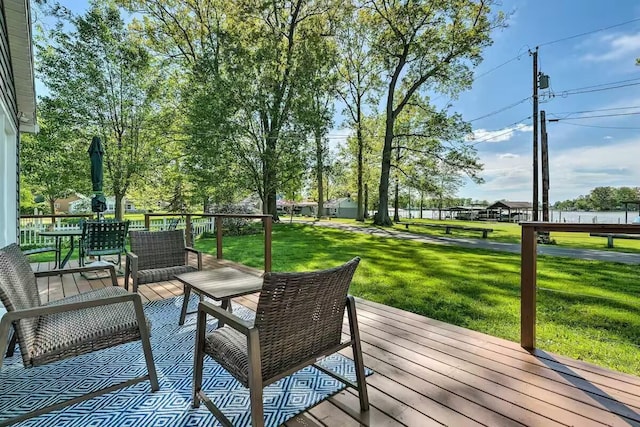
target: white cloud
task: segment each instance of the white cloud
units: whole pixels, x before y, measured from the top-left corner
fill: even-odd
[[[517,132],[532,132],[534,126],[530,125],[526,125],[521,123],[514,126],[496,130],[477,129],[469,136],[468,140],[478,142],[500,142],[507,141],[513,138]]]
[[[550,149],[550,201],[555,201],[575,198],[588,192],[598,186],[636,186],[640,179],[640,171],[637,167],[637,160],[640,156],[640,136],[620,141],[615,139],[610,143],[600,146],[596,145],[566,149]],[[480,160],[484,165],[484,170],[481,174],[486,183],[479,186],[469,185],[462,191],[463,195],[481,199],[496,200],[500,199],[519,200],[530,200],[532,189],[532,166],[530,153],[519,154],[508,153],[498,154],[487,151],[480,153]]]
[[[608,135],[606,136],[604,136],[603,139],[608,140],[614,139],[613,138],[613,137]]]
[[[640,43],[640,32],[633,34],[623,34],[609,35],[601,37],[599,43],[601,47],[597,49],[599,52],[594,52],[584,55],[582,59],[586,61],[599,62],[618,60],[618,59],[627,58],[632,62],[638,56]]]

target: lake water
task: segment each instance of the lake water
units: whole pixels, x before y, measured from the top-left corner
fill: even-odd
[[[556,222],[579,223],[606,223],[625,224],[625,212],[615,211],[590,212],[588,211],[566,211],[550,210],[550,222]],[[414,209],[408,210],[400,209],[400,218],[420,218],[420,213],[418,209]],[[423,218],[428,219],[438,219],[438,211],[430,209],[423,209]],[[639,215],[638,211],[628,211],[626,223],[631,223],[631,221]],[[446,214],[443,210],[442,216],[444,220]],[[390,208],[390,214],[393,215],[393,210]],[[539,218],[542,218],[541,213]]]

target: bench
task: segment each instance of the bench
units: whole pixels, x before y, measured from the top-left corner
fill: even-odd
[[[590,237],[607,237],[607,248],[613,248],[614,246],[613,239],[625,239],[640,240],[640,235],[626,234],[621,234],[601,233],[590,233]]]
[[[416,226],[438,228],[444,228],[446,234],[451,234],[451,229],[460,230],[473,231],[477,231],[482,233],[482,238],[487,238],[489,232],[494,230],[490,228],[478,227],[470,227],[461,225],[443,224],[416,223],[404,223],[406,229],[409,229],[409,225]]]

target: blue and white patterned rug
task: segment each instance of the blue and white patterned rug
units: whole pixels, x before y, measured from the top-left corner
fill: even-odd
[[[151,343],[160,385],[159,392],[151,393],[149,382],[145,381],[23,422],[19,426],[64,426],[69,427],[108,426],[218,426],[218,422],[203,405],[198,409],[191,408],[191,395],[194,339],[195,335],[195,315],[188,315],[184,327],[177,326],[182,297],[170,299],[145,304],[145,312],[152,322]],[[24,369],[18,352],[6,361],[0,373],[0,422],[27,412],[81,395],[147,373],[139,341],[34,368]],[[264,412],[266,426],[277,426],[344,388],[344,384],[312,367],[308,367],[271,385],[264,390]],[[203,390],[236,426],[250,426],[249,392],[214,361],[205,357]],[[324,366],[355,381],[354,365],[351,359],[337,354],[325,359]],[[233,313],[249,321],[255,314],[245,307],[235,304]],[[192,297],[189,309],[195,309],[198,298]],[[215,320],[209,320],[209,328],[215,328]]]

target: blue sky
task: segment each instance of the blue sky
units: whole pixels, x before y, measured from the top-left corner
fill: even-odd
[[[544,96],[539,109],[547,111],[547,118],[563,118],[567,120],[548,124],[550,168],[550,202],[578,197],[597,186],[640,186],[640,114],[570,120],[583,116],[632,113],[640,111],[640,66],[635,66],[635,58],[640,57],[640,21],[556,43],[547,43],[640,18],[640,3],[636,0],[506,0],[501,8],[510,14],[507,27],[494,33],[494,44],[486,50],[483,63],[476,70],[477,79],[471,89],[454,102],[453,110],[462,113],[466,120],[472,120],[522,101],[514,107],[472,122],[483,171],[484,184],[476,185],[469,181],[459,192],[459,196],[492,201],[500,199],[530,201],[532,196],[532,104],[530,98],[532,91],[532,61],[527,51],[540,45],[539,56],[540,71],[550,76],[551,90],[540,91],[546,95],[553,93],[555,97]],[[611,87],[603,84],[615,83],[610,86],[626,86],[621,88],[569,95],[565,90],[600,85],[597,89]],[[335,129],[330,137],[333,146],[341,140],[346,130]],[[63,2],[78,13],[87,3]],[[568,113],[603,109],[612,110],[578,114]],[[336,116],[336,126],[341,120]],[[506,65],[493,69],[510,60]]]
[[[532,60],[527,51],[545,43],[640,18],[640,2],[633,0],[583,0],[579,1],[519,0],[506,2],[504,7],[513,7],[508,28],[495,34],[494,43],[486,52],[484,61],[476,70],[479,75],[521,54],[519,58],[477,79],[472,89],[455,102],[455,108],[469,121],[518,102],[532,95]],[[574,118],[588,116],[640,112],[640,67],[635,65],[635,58],[640,57],[640,21],[607,30],[539,47],[539,69],[550,77],[550,91],[546,90],[540,93],[554,93],[554,97],[541,100],[540,110],[545,110],[548,118]],[[597,186],[640,186],[640,115],[619,116],[568,120],[548,124],[550,172],[550,202],[578,197]],[[482,199],[532,200],[532,137],[531,126],[532,104],[530,99],[505,111],[473,122],[480,159],[485,166],[482,175],[486,182],[480,186],[469,182],[460,192],[460,196]],[[639,80],[610,85],[629,87],[570,95],[565,90],[622,81],[632,79]],[[571,112],[607,109],[613,110],[576,114],[566,114]],[[606,127],[634,127],[638,129],[615,129]],[[601,89],[611,87],[606,85],[591,89]]]

